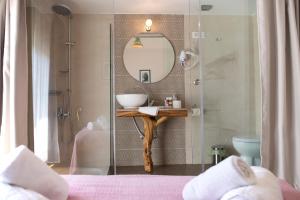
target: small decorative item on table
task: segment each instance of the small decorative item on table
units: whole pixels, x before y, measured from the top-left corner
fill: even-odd
[[[173,101],[172,97],[166,97],[164,101],[164,106],[170,108],[168,107],[172,107],[173,103],[172,105]]]

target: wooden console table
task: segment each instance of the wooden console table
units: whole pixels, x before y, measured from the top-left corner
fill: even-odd
[[[159,125],[164,122],[170,117],[186,117],[188,113],[187,109],[181,108],[183,109],[162,108],[160,109],[159,110],[158,115],[155,117],[145,114],[138,112],[138,109],[117,109],[116,114],[117,117],[141,117],[143,121],[144,125],[144,141],[143,139],[144,150],[143,154],[144,160],[144,168],[146,172],[151,173],[153,169],[153,164],[151,156],[151,148],[153,137],[153,130]]]

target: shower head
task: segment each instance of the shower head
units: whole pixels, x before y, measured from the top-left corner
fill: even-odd
[[[201,5],[201,10],[204,11],[210,11],[213,7],[213,5],[205,4],[203,5]]]
[[[67,6],[63,4],[56,4],[52,6],[52,10],[56,13],[60,15],[67,16],[71,16],[72,13],[70,8]]]

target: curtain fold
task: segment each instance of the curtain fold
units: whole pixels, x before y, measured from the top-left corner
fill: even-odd
[[[257,0],[260,62],[261,69],[262,89],[262,143],[261,147],[262,165],[272,171],[281,178],[284,178],[297,188],[300,186],[300,94],[300,59],[299,36],[299,27],[300,23],[299,14],[299,0]]]
[[[52,163],[60,162],[58,138],[57,109],[57,94],[55,77],[56,77],[54,68],[51,64],[51,39],[52,15],[48,14],[41,14],[37,9],[33,8],[31,10],[31,37],[32,45],[31,43],[32,61],[32,81],[33,103],[34,138],[34,148],[35,154],[43,160]]]
[[[3,88],[3,80],[2,76],[3,62],[4,46],[5,32],[5,25],[6,7],[6,1],[0,1],[0,67],[1,65],[0,70],[0,92],[0,126],[1,128],[2,118],[2,102],[3,96],[2,98],[3,92],[2,94]],[[0,133],[1,135],[1,131]]]
[[[7,153],[17,146],[22,144],[27,145],[28,139],[27,133],[28,93],[28,66],[27,43],[26,14],[26,0],[1,0],[1,8],[5,4],[5,12],[1,9],[0,34],[2,40],[1,41],[1,54],[3,51],[3,57],[1,64],[3,82],[2,99],[2,111],[0,145],[0,153],[3,154]]]

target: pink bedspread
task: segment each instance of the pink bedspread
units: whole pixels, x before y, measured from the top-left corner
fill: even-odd
[[[65,176],[63,177],[68,181],[70,188],[69,196],[68,200],[177,200],[182,199],[182,191],[185,184],[193,177],[187,176],[166,176],[144,175],[112,176],[97,176],[75,175]],[[300,200],[300,192],[296,190],[284,181],[281,181],[281,186],[285,200]]]

